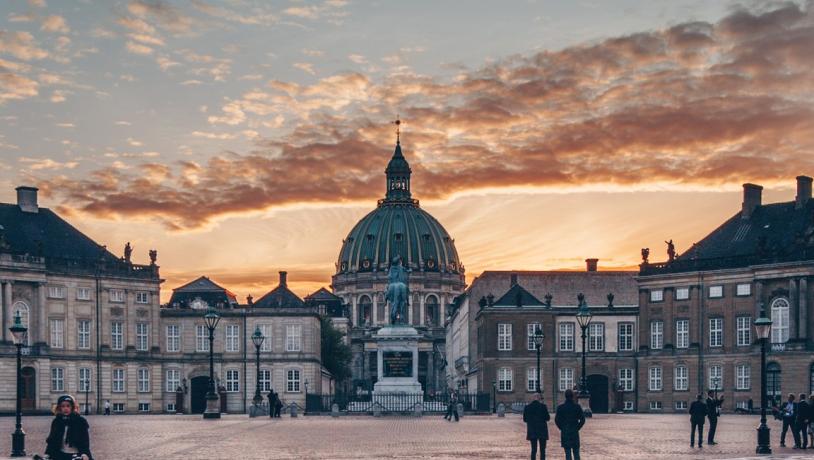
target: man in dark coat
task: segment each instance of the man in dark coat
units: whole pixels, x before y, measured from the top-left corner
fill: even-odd
[[[808,445],[808,439],[807,430],[809,421],[811,417],[811,408],[807,402],[806,394],[800,393],[795,422],[795,427],[799,433],[800,445],[799,444],[800,449],[807,449]]]
[[[715,397],[714,393],[711,389],[708,393],[708,397],[706,402],[707,406],[707,416],[710,422],[708,431],[707,442],[708,445],[714,445],[718,444],[714,440],[716,432],[719,409],[724,399],[723,395],[719,398]]]
[[[585,423],[585,419],[582,408],[574,402],[574,394],[573,390],[566,390],[565,395],[566,401],[558,407],[556,411],[555,422],[561,433],[561,445],[565,451],[566,460],[572,460],[573,453],[573,460],[580,460],[579,447],[580,449],[580,442],[579,431]]]
[[[547,424],[550,419],[550,415],[545,404],[541,402],[542,397],[541,393],[535,393],[533,401],[524,408],[523,416],[523,420],[527,425],[527,439],[531,445],[531,460],[535,460],[537,450],[539,444],[540,459],[545,460],[545,454],[546,444],[549,437]]]
[[[267,396],[268,399],[269,415],[270,418],[273,418],[275,414],[275,396],[276,396],[273,390],[274,389],[270,390]]]
[[[798,408],[798,405],[795,401],[795,394],[789,394],[787,402],[781,407],[782,421],[781,441],[780,446],[785,447],[786,446],[785,441],[787,433],[790,427],[795,443],[795,448],[800,446],[799,434],[794,425]]]
[[[707,414],[707,406],[703,401],[703,395],[698,393],[696,401],[693,402],[690,407],[689,412],[691,420],[691,447],[694,447],[695,441],[695,434],[697,429],[698,435],[698,447],[702,449],[703,441],[703,428]]]

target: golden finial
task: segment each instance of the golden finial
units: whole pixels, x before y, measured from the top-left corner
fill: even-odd
[[[400,144],[400,128],[401,122],[400,117],[397,113],[397,117],[395,121],[391,122],[392,124],[396,125],[397,143],[398,144]]]

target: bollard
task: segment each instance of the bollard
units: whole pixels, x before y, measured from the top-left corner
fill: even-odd
[[[339,417],[340,413],[339,412],[339,407],[337,403],[333,403],[331,407],[331,415],[334,419],[335,418]]]
[[[460,418],[462,418],[464,414],[464,408],[463,404],[459,402],[456,406],[456,410],[459,417]]]
[[[380,417],[382,416],[382,412],[381,407],[378,403],[375,403],[374,408],[374,417]]]
[[[290,407],[290,416],[291,418],[295,418],[298,416],[297,413],[297,406],[294,404],[293,403]]]
[[[417,403],[414,407],[414,416],[419,418],[423,416],[423,404],[421,403]]]
[[[497,409],[497,413],[498,417],[505,417],[505,406],[503,403],[499,403]]]

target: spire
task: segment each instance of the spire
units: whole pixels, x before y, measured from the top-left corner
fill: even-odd
[[[401,122],[400,117],[401,116],[397,115],[396,121],[390,122],[396,126],[397,144],[397,146],[400,145],[400,128]]]
[[[410,190],[410,182],[411,170],[407,161],[402,152],[400,144],[400,129],[401,121],[399,117],[391,123],[396,125],[396,129],[397,141],[393,155],[385,171],[387,182],[387,190],[384,202],[413,202]]]

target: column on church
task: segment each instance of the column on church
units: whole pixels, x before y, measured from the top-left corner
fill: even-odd
[[[372,324],[374,325],[378,325],[379,321],[378,316],[378,297],[374,292],[372,295],[371,293],[372,301]]]
[[[420,313],[419,324],[423,326],[426,324],[426,318],[425,301],[425,297],[422,293],[420,296]]]
[[[7,330],[10,325],[8,318],[10,317],[9,312],[9,307],[7,307],[6,302],[7,302],[4,290],[6,282],[1,280],[0,281],[0,310],[2,310],[2,322],[0,323],[0,327],[2,327],[2,342],[7,342]]]
[[[355,326],[359,326],[360,324],[357,305],[357,300],[356,296],[352,296],[352,320],[351,324]]]

